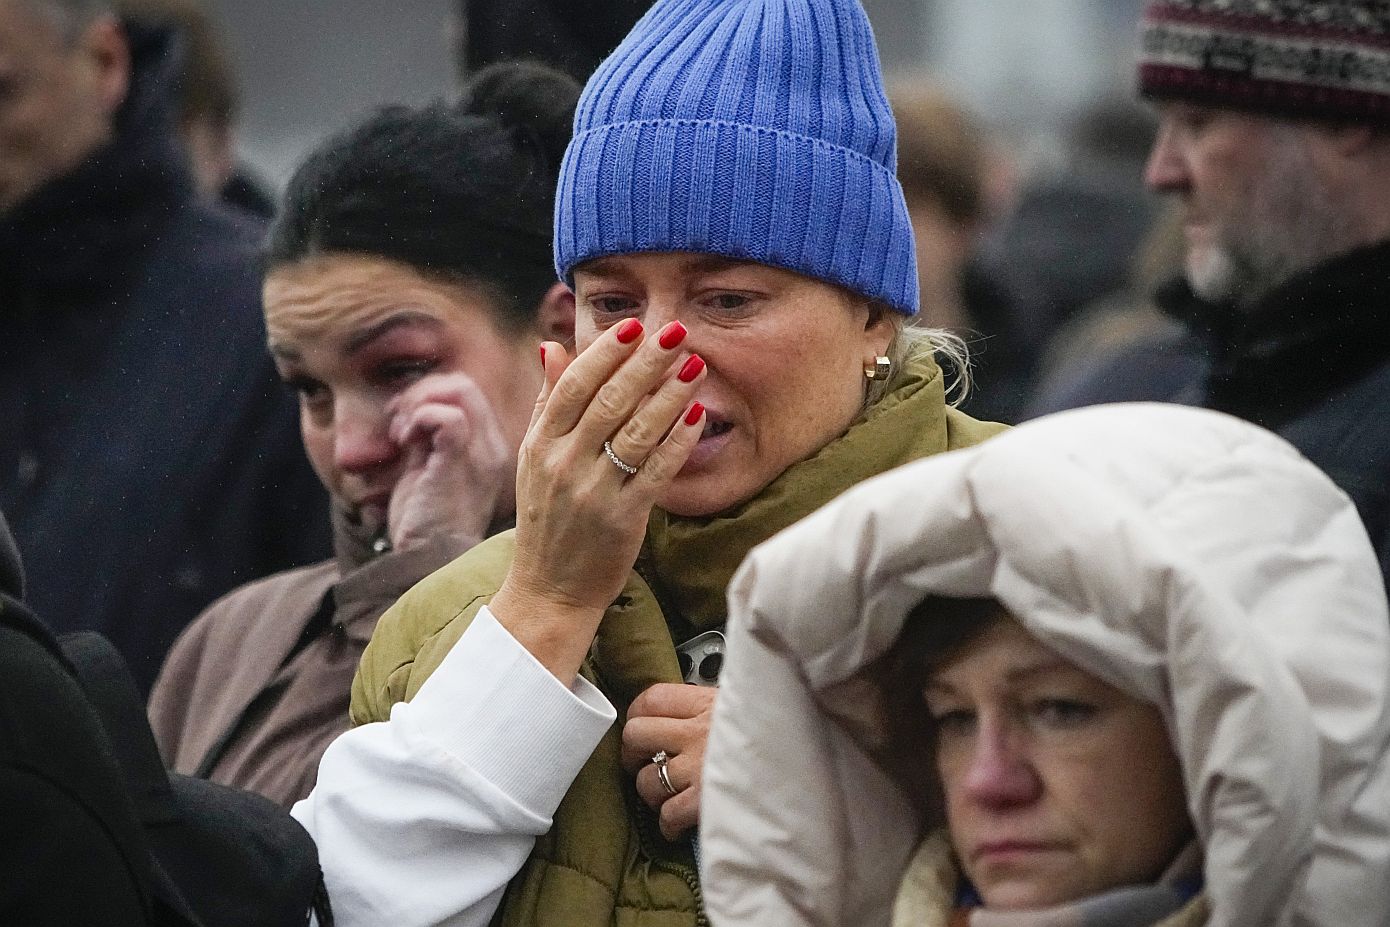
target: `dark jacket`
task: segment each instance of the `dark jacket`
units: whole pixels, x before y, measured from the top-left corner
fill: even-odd
[[[161,902],[148,844],[123,780],[116,755],[51,635],[23,605],[18,553],[0,516],[0,817],[4,822],[4,839],[0,844],[0,923],[34,925],[106,924],[118,927],[181,922]]]
[[[249,579],[322,558],[329,551],[325,495],[304,459],[291,396],[275,382],[260,315],[258,251],[262,230],[257,222],[199,203],[170,122],[172,43],[166,33],[131,28],[134,83],[118,119],[115,138],[68,176],[53,182],[0,219],[0,502],[28,559],[30,604],[59,630],[98,629],[122,650],[142,690],[148,689],[174,636],[212,599]]]
[[[302,927],[312,907],[324,927],[332,924],[312,838],[288,814],[260,796],[165,772],[132,680],[111,644],[92,631],[67,636],[60,643],[23,603],[23,579],[16,550],[4,517],[0,514],[0,819],[4,824],[0,855],[0,924],[32,927],[98,924],[114,927]]]
[[[1390,241],[1349,252],[1292,278],[1256,306],[1245,310],[1203,302],[1183,283],[1170,284],[1158,293],[1159,307],[1184,324],[1184,332],[1134,349],[1102,368],[1076,390],[1073,405],[1136,399],[1169,400],[1227,412],[1277,432],[1327,473],[1354,501],[1380,558],[1383,573],[1390,577]],[[1135,353],[1146,355],[1151,364],[1136,380]]]

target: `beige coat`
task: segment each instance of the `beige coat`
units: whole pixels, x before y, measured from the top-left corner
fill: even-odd
[[[707,755],[702,813],[703,870],[708,908],[716,926],[886,925],[910,855],[936,822],[923,821],[869,753],[885,745],[880,693],[865,670],[897,641],[907,611],[927,594],[997,598],[1036,636],[1079,666],[1160,707],[1182,765],[1190,812],[1205,853],[1206,893],[1211,927],[1383,927],[1390,922],[1390,625],[1378,565],[1352,504],[1333,484],[1278,437],[1224,415],[1172,406],[1128,405],[1079,410],[1028,424],[979,447],[915,463],[866,483],[753,551],[730,588],[729,649]]]
[[[286,572],[240,587],[210,606],[182,634],[169,653],[151,695],[148,713],[161,752],[172,770],[263,794],[287,808],[308,794],[315,782],[319,760],[330,742],[350,727],[348,712],[351,682],[380,615],[413,585],[472,546],[476,539],[441,536],[416,549],[372,556],[365,539],[335,517],[335,560]]]

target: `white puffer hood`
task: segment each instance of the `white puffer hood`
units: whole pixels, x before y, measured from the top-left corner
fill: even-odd
[[[701,830],[706,901],[715,926],[885,925],[906,863],[926,824],[867,752],[885,737],[876,689],[863,671],[897,640],[908,610],[926,596],[995,597],[1039,639],[1084,669],[1161,708],[1183,768],[1189,807],[1205,852],[1212,925],[1390,926],[1390,624],[1379,566],[1352,504],[1328,479],[1277,436],[1225,415],[1175,406],[1131,404],[1084,409],[1037,420],[974,448],[920,461],[865,483],[751,552],[730,587],[729,649],[707,753]]]

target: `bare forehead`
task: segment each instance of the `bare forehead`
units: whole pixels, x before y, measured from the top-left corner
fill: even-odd
[[[263,293],[268,336],[272,352],[282,356],[325,343],[350,351],[381,333],[405,325],[439,327],[467,311],[466,300],[447,283],[433,281],[390,262],[346,260],[308,263],[276,269],[267,276]]]

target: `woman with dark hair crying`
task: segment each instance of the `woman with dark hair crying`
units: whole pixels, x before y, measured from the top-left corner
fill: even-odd
[[[556,175],[569,134],[578,87],[567,77],[538,65],[503,64],[479,72],[456,107],[388,108],[319,146],[294,175],[269,239],[264,301],[270,350],[285,383],[300,396],[302,434],[308,457],[333,499],[336,558],[244,586],[210,607],[175,643],[152,694],[149,714],[166,760],[177,770],[260,792],[288,807],[311,791],[325,747],[348,726],[349,684],[379,616],[410,586],[514,520],[516,456],[543,379],[535,344],[572,341],[574,299],[553,275],[551,231]]]

